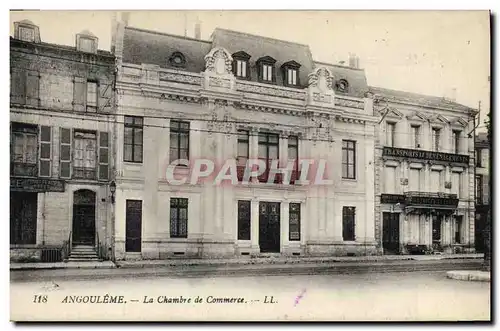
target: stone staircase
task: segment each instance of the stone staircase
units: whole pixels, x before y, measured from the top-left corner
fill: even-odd
[[[69,262],[84,262],[93,261],[97,262],[101,260],[99,258],[98,256],[95,247],[90,245],[76,245],[72,247],[71,252],[68,259]]]

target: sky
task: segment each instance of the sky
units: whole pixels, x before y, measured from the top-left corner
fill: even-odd
[[[194,37],[194,27],[197,20],[201,25],[201,38],[208,40],[214,28],[218,27],[310,45],[314,60],[331,63],[348,62],[349,53],[356,54],[360,59],[360,67],[364,67],[369,85],[437,96],[452,97],[454,88],[457,102],[476,108],[481,100],[481,123],[489,110],[490,39],[489,13],[484,11],[219,11],[130,11],[129,25],[139,28]],[[113,11],[21,11],[10,13],[10,32],[13,36],[13,22],[28,18],[39,26],[42,41],[74,46],[76,33],[88,29],[99,38],[99,49],[110,50]]]

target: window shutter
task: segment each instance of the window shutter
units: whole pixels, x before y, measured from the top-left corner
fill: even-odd
[[[112,83],[105,81],[101,81],[98,85],[99,92],[98,99],[98,111],[103,112],[109,112],[112,106],[112,93],[113,87]]]
[[[99,177],[97,177],[101,180],[109,180],[109,132],[99,132],[99,156],[98,160],[99,164]]]
[[[28,71],[27,75],[26,92],[27,96],[26,101],[27,99],[27,105],[38,107],[39,105],[39,95],[40,81],[40,77],[39,72],[33,71]]]
[[[51,177],[51,173],[52,163],[51,161],[52,157],[52,128],[47,126],[41,126],[40,135],[40,147],[39,170],[39,177]]]
[[[72,140],[71,129],[65,128],[61,128],[60,131],[60,177],[68,179],[71,178],[71,163],[72,149],[71,151],[72,144]]]
[[[85,111],[86,89],[86,79],[81,77],[74,77],[73,83],[74,81],[73,102],[73,109],[76,111]]]
[[[22,70],[18,69],[12,69],[11,74],[11,103],[18,104],[26,104],[26,72]]]

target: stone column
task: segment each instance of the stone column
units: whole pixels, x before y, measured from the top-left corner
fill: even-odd
[[[251,242],[252,250],[260,251],[259,250],[259,203],[257,199],[253,198],[251,201]]]

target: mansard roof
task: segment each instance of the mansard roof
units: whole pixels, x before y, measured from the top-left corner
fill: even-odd
[[[321,62],[314,62],[315,67],[324,66],[328,68],[331,72],[334,77],[336,83],[341,80],[346,80],[349,86],[349,90],[345,93],[335,92],[340,94],[345,95],[357,97],[364,97],[365,93],[368,92],[368,86],[365,71],[361,69],[351,67],[325,63]]]

